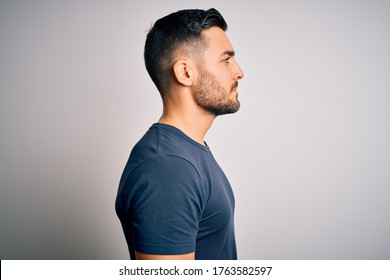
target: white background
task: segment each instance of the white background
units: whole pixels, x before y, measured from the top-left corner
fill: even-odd
[[[241,108],[237,114],[217,118],[206,139],[214,154],[232,183],[236,197],[236,234],[240,259],[390,259],[390,109],[390,2],[376,0],[340,1],[173,1],[10,1],[0,1],[0,259],[128,259],[127,248],[120,224],[115,214],[114,203],[119,179],[132,147],[161,114],[161,101],[158,93],[147,74],[143,62],[143,47],[147,31],[155,20],[169,13],[185,8],[217,8],[224,16],[229,26],[227,34],[235,47],[237,58],[246,75],[239,85]]]

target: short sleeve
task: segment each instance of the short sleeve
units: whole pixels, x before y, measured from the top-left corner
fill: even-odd
[[[195,251],[196,239],[199,223],[201,218],[205,200],[205,196],[202,182],[200,176],[194,166],[184,159],[176,156],[166,156],[156,155],[147,159],[134,170],[128,179],[127,184],[130,188],[129,197],[129,214],[131,218],[135,250],[142,253],[151,254],[162,254],[166,255],[191,253]]]

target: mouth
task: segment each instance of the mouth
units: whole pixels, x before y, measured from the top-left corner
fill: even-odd
[[[233,84],[232,89],[231,91],[234,92],[232,91],[237,91],[238,86],[238,82],[237,81]]]

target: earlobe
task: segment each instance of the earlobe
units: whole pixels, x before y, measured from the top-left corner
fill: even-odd
[[[173,64],[173,72],[175,80],[180,84],[184,85],[185,86],[191,86],[193,82],[192,79],[192,72],[190,64],[187,61],[183,60],[179,60]]]

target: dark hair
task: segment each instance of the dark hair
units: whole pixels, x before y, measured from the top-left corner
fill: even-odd
[[[167,83],[171,74],[170,69],[172,65],[172,58],[175,51],[185,45],[193,47],[192,52],[202,50],[207,44],[200,34],[203,30],[215,26],[219,27],[226,32],[227,25],[221,14],[216,9],[212,8],[208,10],[193,9],[189,10],[181,10],[166,16],[156,21],[147,35],[144,52],[144,56],[146,68],[151,78],[162,95],[167,91],[169,86]]]

